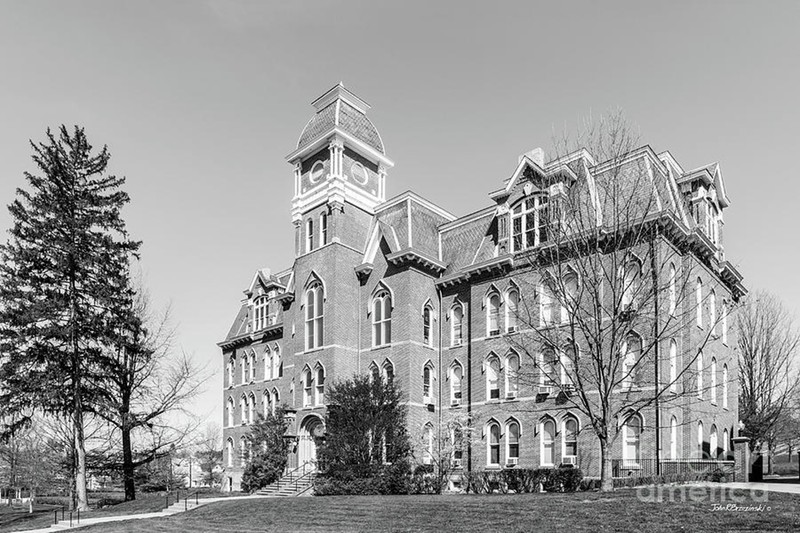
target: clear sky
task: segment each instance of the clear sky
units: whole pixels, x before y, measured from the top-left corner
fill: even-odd
[[[719,160],[732,204],[725,212],[726,257],[742,271],[748,288],[775,291],[793,311],[800,310],[800,290],[794,270],[800,257],[794,231],[800,226],[796,198],[800,189],[792,158],[800,147],[800,2],[420,2],[102,1],[0,1],[0,203],[10,204],[26,170],[33,170],[28,139],[42,140],[47,126],[83,124],[92,143],[110,146],[112,171],[125,176],[132,201],[124,213],[132,235],[144,241],[142,252],[146,281],[158,305],[172,304],[181,347],[212,367],[215,375],[192,409],[221,422],[222,359],[216,343],[224,337],[256,268],[280,270],[291,266],[293,234],[289,212],[292,192],[292,167],[284,161],[313,111],[310,102],[339,81],[373,106],[370,115],[396,165],[388,175],[389,197],[411,189],[460,216],[489,204],[487,194],[514,170],[519,153],[550,145],[554,130],[573,128],[582,117],[619,106],[639,128],[642,140],[658,152],[669,149],[686,170]],[[0,232],[11,226],[8,212],[0,208]]]

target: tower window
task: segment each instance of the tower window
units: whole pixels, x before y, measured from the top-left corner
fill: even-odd
[[[328,244],[328,218],[326,213],[322,213],[320,216],[320,246]]]
[[[308,219],[306,226],[306,252],[311,252],[314,248],[314,224],[312,219]]]

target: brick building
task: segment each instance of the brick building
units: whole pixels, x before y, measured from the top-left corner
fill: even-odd
[[[554,240],[551,222],[571,190],[585,190],[598,227],[606,206],[596,191],[604,176],[637,181],[632,187],[649,199],[641,217],[657,222],[654,236],[631,247],[632,262],[648,254],[664,259],[652,286],[664,287],[666,296],[647,316],[681,317],[654,321],[673,324],[669,339],[662,334],[645,351],[647,332],[624,338],[625,350],[657,354],[642,358],[642,371],[620,380],[614,398],[630,398],[631,414],[618,417],[610,450],[618,475],[654,459],[662,464],[690,457],[727,457],[737,418],[735,341],[727,330],[727,310],[745,293],[739,273],[725,260],[722,245],[723,211],[729,204],[718,164],[685,172],[668,151],[657,154],[647,145],[612,163],[596,162],[585,149],[547,163],[540,149],[521,156],[511,176],[489,195],[489,207],[461,218],[409,191],[387,200],[387,171],[393,166],[377,130],[366,115],[370,106],[339,84],[311,103],[315,110],[287,161],[294,166],[294,195],[291,209],[295,235],[295,259],[290,269],[274,273],[265,267],[254,274],[233,324],[221,346],[225,371],[223,395],[226,482],[229,488],[237,490],[248,452],[244,437],[257,414],[286,403],[292,418],[290,433],[296,443],[288,461],[290,468],[315,460],[315,440],[324,434],[325,383],[357,373],[380,373],[396,381],[408,397],[408,422],[417,460],[424,463],[445,452],[452,458],[455,471],[576,464],[589,475],[599,475],[599,447],[586,414],[574,406],[578,390],[563,348],[532,340],[530,331],[557,331],[566,311],[547,293],[546,269],[529,268]],[[468,445],[451,445],[460,439],[452,429],[463,423],[469,424]],[[634,298],[621,295],[622,312],[631,313]],[[525,317],[519,311],[525,301],[536,302]],[[640,401],[659,393],[660,401]],[[637,256],[637,246],[648,248]]]

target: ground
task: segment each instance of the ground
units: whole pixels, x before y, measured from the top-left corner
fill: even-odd
[[[672,493],[675,501],[653,502],[653,493],[628,489],[608,494],[592,493],[507,495],[399,496],[385,497],[367,496],[294,498],[220,502],[167,518],[138,520],[92,527],[81,530],[90,533],[231,532],[338,532],[505,531],[509,532],[546,531],[592,532],[599,531],[645,531],[649,533],[684,531],[787,531],[800,526],[800,496],[776,493],[756,493],[756,500],[746,492],[683,486]],[[734,501],[741,506],[757,506],[757,511],[713,510],[715,504],[725,506]]]

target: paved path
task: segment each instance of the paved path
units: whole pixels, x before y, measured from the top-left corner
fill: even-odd
[[[69,521],[60,521],[59,524],[43,528],[31,530],[23,530],[12,533],[52,533],[62,530],[72,530],[97,524],[131,520],[151,518],[166,517],[185,511],[182,504],[174,504],[169,508],[156,512],[122,515],[95,517],[91,517],[91,511],[82,517],[80,525],[73,523],[72,527],[69,526]],[[198,504],[190,503],[187,511],[208,504],[218,502],[240,500],[267,499],[273,496],[252,495],[247,496],[239,496],[208,498],[203,498],[198,500]]]
[[[752,490],[796,494],[800,495],[800,484],[784,483],[756,482],[745,483],[741,482],[719,483],[712,483],[699,483],[699,485],[704,486],[733,489]]]

